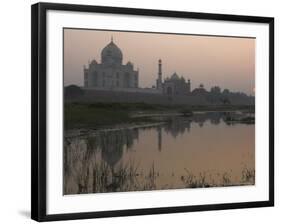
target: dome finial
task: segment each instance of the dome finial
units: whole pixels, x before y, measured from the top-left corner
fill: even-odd
[[[122,64],[122,60],[123,56],[122,57],[122,52],[119,48],[113,41],[113,36],[111,36],[111,42],[109,43],[103,48],[101,53],[102,63],[108,63],[106,62],[112,63],[113,60],[115,62],[113,63]]]

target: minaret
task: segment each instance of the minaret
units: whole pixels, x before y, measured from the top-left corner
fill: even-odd
[[[189,78],[187,84],[187,90],[189,94],[191,91],[191,83]]]
[[[157,85],[157,89],[162,89],[162,63],[161,59],[159,59],[158,64],[158,74]]]

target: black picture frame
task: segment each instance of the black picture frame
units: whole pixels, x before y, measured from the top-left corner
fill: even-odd
[[[32,175],[31,186],[31,218],[37,221],[46,221],[79,219],[109,217],[138,215],[169,213],[230,209],[248,208],[274,206],[274,18],[268,17],[263,17],[219,14],[200,13],[177,11],[169,11],[145,9],[110,7],[82,5],[65,4],[43,3],[32,4],[31,22],[32,28],[31,33],[32,41],[31,49],[32,97],[32,106],[31,110],[32,130],[31,177]],[[46,127],[47,129],[46,111],[47,107],[46,102],[46,68],[46,14],[48,10],[57,10],[81,12],[95,12],[116,14],[164,17],[185,18],[228,21],[261,23],[269,25],[269,95],[269,184],[269,200],[263,201],[237,203],[215,204],[188,206],[166,207],[137,209],[91,212],[60,214],[54,214],[50,215],[46,214]]]

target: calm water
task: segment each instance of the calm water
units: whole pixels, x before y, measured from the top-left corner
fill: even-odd
[[[171,117],[168,122],[153,124],[149,127],[135,127],[111,130],[92,131],[84,135],[77,130],[77,134],[65,137],[64,158],[64,193],[68,194],[102,192],[147,190],[198,187],[211,187],[255,184],[255,124],[229,123],[225,122],[226,113],[220,112],[208,112],[206,113],[197,113],[192,118],[178,117]]]

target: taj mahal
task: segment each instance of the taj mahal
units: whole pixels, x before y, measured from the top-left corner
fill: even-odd
[[[158,72],[155,85],[150,88],[139,88],[139,73],[138,69],[135,69],[133,63],[129,61],[123,65],[123,54],[121,50],[114,42],[112,36],[110,43],[105,46],[101,52],[101,63],[99,63],[94,59],[87,65],[89,66],[84,66],[84,89],[106,90],[110,91],[133,92],[146,93],[150,93],[168,95],[186,95],[190,94],[191,90],[191,83],[189,79],[186,81],[182,76],[180,77],[176,72],[163,80],[162,75],[162,62],[160,58],[158,61]]]

